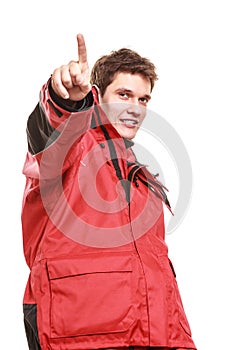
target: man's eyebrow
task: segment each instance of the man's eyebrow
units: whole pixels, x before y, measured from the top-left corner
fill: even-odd
[[[148,102],[151,98],[151,95],[147,94],[146,93],[143,97],[147,99],[148,99]]]
[[[129,89],[123,87],[121,88],[116,89],[116,92],[123,92],[131,94],[133,93],[133,91]],[[149,100],[151,99],[151,95],[147,94],[144,95],[140,97],[143,98],[141,97],[146,98]]]
[[[123,91],[124,92],[133,93],[133,91],[124,87],[119,87],[121,88],[117,88],[116,91],[117,92],[122,92]]]

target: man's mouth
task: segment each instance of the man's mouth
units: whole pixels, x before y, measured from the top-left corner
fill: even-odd
[[[123,119],[120,119],[120,122],[125,125],[128,126],[133,127],[137,125],[138,125],[138,121],[137,120],[125,118],[126,119],[121,118]]]

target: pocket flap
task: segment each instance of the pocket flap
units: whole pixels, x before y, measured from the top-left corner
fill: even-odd
[[[86,254],[81,256],[70,258],[62,258],[54,260],[47,260],[47,268],[50,281],[52,279],[54,279],[85,274],[107,272],[132,272],[131,253],[129,252],[126,254],[106,253],[100,253],[94,254]]]

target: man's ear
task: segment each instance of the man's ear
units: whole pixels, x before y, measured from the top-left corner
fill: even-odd
[[[95,100],[98,104],[100,102],[99,99],[100,95],[101,95],[99,87],[95,84],[93,84],[92,87],[92,91],[94,95]]]

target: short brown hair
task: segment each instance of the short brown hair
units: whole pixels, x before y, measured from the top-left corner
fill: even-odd
[[[121,72],[125,73],[138,74],[142,75],[144,77],[149,79],[151,84],[151,91],[153,90],[154,84],[158,78],[155,66],[148,58],[142,57],[136,52],[130,49],[124,48],[117,51],[112,51],[109,55],[105,55],[99,58],[94,65],[91,72],[91,84],[94,84],[98,86],[102,95],[105,93],[107,86],[111,84],[114,79],[115,74]]]

